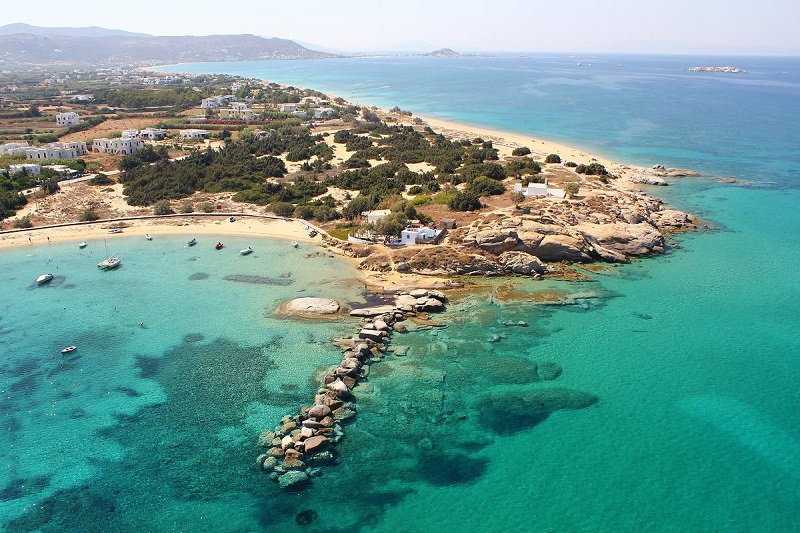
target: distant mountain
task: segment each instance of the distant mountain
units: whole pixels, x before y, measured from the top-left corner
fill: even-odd
[[[39,28],[22,24],[12,24],[0,28],[0,69],[34,65],[96,66],[153,64],[160,63],[276,59],[305,59],[334,57],[333,54],[308,49],[291,40],[245,35],[179,36],[155,36],[96,28]],[[12,32],[18,29],[24,33],[8,34],[9,28]],[[100,35],[80,35],[80,33],[100,33]],[[63,30],[72,34],[59,34]],[[57,33],[46,33],[53,30]]]
[[[143,33],[135,33],[122,30],[101,28],[96,26],[76,28],[64,27],[41,27],[33,26],[23,23],[12,23],[0,27],[0,35],[7,35],[20,34],[81,37],[109,37],[113,36],[146,37],[151,36]]]

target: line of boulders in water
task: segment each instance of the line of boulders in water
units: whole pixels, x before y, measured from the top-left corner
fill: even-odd
[[[381,360],[387,348],[392,332],[404,332],[408,330],[402,323],[405,319],[422,313],[443,311],[446,300],[445,294],[437,290],[418,289],[408,292],[397,293],[393,304],[351,310],[350,315],[362,318],[360,330],[351,338],[339,340],[336,344],[342,348],[342,362],[324,375],[322,385],[315,396],[313,405],[301,408],[300,414],[283,416],[280,425],[271,430],[263,430],[258,439],[259,444],[269,450],[257,457],[257,462],[284,489],[297,490],[309,483],[313,477],[322,476],[322,467],[336,464],[335,446],[344,436],[342,425],[356,416],[354,388],[369,375],[369,364]]]

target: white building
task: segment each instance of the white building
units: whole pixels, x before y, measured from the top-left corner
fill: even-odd
[[[382,210],[375,210],[369,211],[362,213],[362,216],[366,216],[368,223],[375,223],[389,216],[392,212],[388,209],[384,209]]]
[[[440,236],[444,230],[438,230],[426,227],[410,227],[401,231],[401,244],[407,245],[426,244],[435,244]]]
[[[278,110],[285,113],[292,113],[298,110],[298,105],[294,103],[280,103],[282,104],[278,104]]]
[[[121,138],[124,139],[132,139],[130,138],[140,137],[140,135],[139,130],[133,129],[131,130],[124,130],[121,134]]]
[[[127,155],[132,154],[144,148],[144,143],[138,135],[133,137],[113,138],[102,138],[94,139],[92,147],[93,151],[114,154],[122,154]]]
[[[209,133],[207,130],[197,129],[184,129],[179,132],[180,138],[184,140],[197,140],[206,139]]]
[[[331,117],[334,113],[333,109],[329,108],[318,108],[314,110],[314,119],[322,119]]]
[[[24,154],[27,149],[30,148],[29,144],[26,142],[21,142],[17,143],[8,143],[0,145],[0,155],[20,155]]]
[[[161,140],[165,138],[167,132],[166,129],[152,128],[146,128],[140,131],[140,135],[143,139],[154,140]]]
[[[56,115],[56,121],[58,126],[69,126],[79,124],[81,121],[79,115],[75,112],[68,112],[64,113],[60,113]]]
[[[243,120],[248,121],[253,119],[253,111],[250,109],[248,109],[245,104],[244,108],[234,108],[233,106],[230,108],[223,108],[219,110],[219,118],[224,119]]]
[[[526,197],[534,197],[539,196],[561,198],[565,198],[565,191],[562,189],[553,188],[549,187],[546,179],[544,183],[528,183],[528,185],[524,187],[520,184],[515,184],[513,190],[514,193],[521,193]]]
[[[202,99],[200,107],[203,109],[217,109],[221,107],[223,100],[221,97],[211,97]]]
[[[38,160],[43,159],[63,159],[76,158],[87,153],[86,142],[71,141],[73,142],[60,142],[52,143],[36,148],[29,148],[25,150],[26,158]]]
[[[31,175],[39,175],[41,172],[41,166],[37,164],[15,164],[9,166],[9,170],[11,175],[15,174],[21,171],[23,171]]]

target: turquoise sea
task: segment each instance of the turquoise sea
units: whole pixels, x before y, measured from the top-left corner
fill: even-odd
[[[349,266],[309,248],[294,250],[283,241],[231,242],[215,253],[208,237],[190,250],[181,238],[157,235],[153,242],[124,237],[107,240],[124,261],[119,271],[100,273],[94,266],[106,253],[101,241],[80,252],[74,242],[0,251],[0,389],[2,393],[0,527],[8,531],[438,531],[444,528],[487,531],[795,531],[800,529],[800,340],[800,289],[795,272],[800,256],[799,123],[792,118],[800,107],[800,60],[793,58],[562,57],[428,59],[396,58],[182,65],[171,70],[233,73],[312,87],[365,102],[565,141],[631,163],[689,167],[751,183],[733,186],[708,177],[680,180],[651,192],[709,221],[713,229],[675,238],[667,255],[609,268],[582,282],[513,281],[519,294],[551,292],[574,296],[570,305],[547,306],[523,299],[503,301],[505,279],[452,303],[444,316],[449,326],[395,336],[393,343],[411,347],[406,357],[391,356],[373,366],[355,418],[338,448],[340,461],[305,491],[285,494],[256,467],[256,435],[311,399],[320,369],[339,360],[330,338],[351,333],[355,323],[314,323],[280,320],[271,314],[279,301],[299,295],[330,295],[353,303],[365,297]],[[683,69],[698,64],[733,64],[749,70],[743,76],[690,73]],[[58,276],[51,287],[31,287],[36,276],[49,270]],[[525,400],[543,392],[551,399],[544,409]],[[550,382],[535,379],[557,366],[562,374]],[[258,276],[259,284],[230,281],[232,275]],[[80,346],[71,358],[57,353],[67,343]],[[257,252],[242,258],[234,251],[250,243]],[[589,394],[598,399],[592,406],[575,405]]]

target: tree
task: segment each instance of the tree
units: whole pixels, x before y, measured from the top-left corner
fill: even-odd
[[[287,217],[292,216],[295,207],[291,204],[286,202],[276,202],[272,204],[271,203],[269,208],[275,215],[283,217]]]
[[[114,180],[103,173],[98,173],[96,176],[88,181],[88,184],[94,186],[103,186],[112,185],[116,183]]]
[[[165,200],[167,199],[156,202],[153,207],[153,214],[159,216],[171,214],[175,214],[171,207],[169,201],[170,200]]]
[[[500,182],[484,176],[479,176],[470,183],[467,188],[468,191],[478,196],[498,195],[503,194],[506,190],[505,186]]]
[[[531,150],[527,147],[519,147],[512,150],[512,155],[515,156],[523,156],[527,155],[531,153]]]
[[[566,184],[565,189],[566,194],[571,198],[578,194],[579,190],[579,184],[576,182],[570,182]]]
[[[40,187],[44,194],[49,195],[54,194],[61,189],[56,178],[51,177],[44,180]]]
[[[480,209],[483,207],[477,195],[473,193],[463,192],[457,192],[455,196],[448,202],[448,206],[455,211],[471,211]]]
[[[545,159],[545,163],[561,163],[561,159],[559,155],[555,154],[549,154]]]
[[[369,211],[372,207],[371,201],[365,196],[358,196],[349,202],[342,211],[343,216],[348,220],[352,220],[361,215],[362,212]]]
[[[79,218],[80,221],[94,221],[99,220],[99,216],[94,208],[90,207],[83,211]]]

